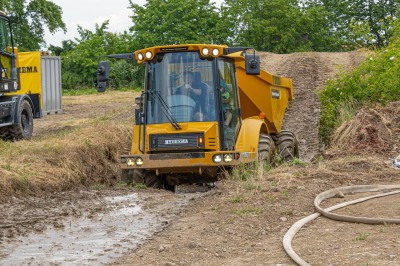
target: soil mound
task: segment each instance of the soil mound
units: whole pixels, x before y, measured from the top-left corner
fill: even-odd
[[[323,87],[328,79],[333,78],[338,74],[340,70],[350,70],[355,67],[359,66],[365,59],[368,54],[367,50],[357,50],[359,51],[333,53],[325,52],[282,54],[276,54],[264,52],[260,52],[261,62],[261,67],[270,73],[275,75],[284,76],[292,79],[294,88],[294,100],[290,102],[283,123],[283,129],[290,130],[295,133],[299,141],[300,158],[305,161],[310,161],[321,152],[320,140],[318,131],[320,116],[320,103],[317,91]]]
[[[353,119],[345,123],[337,129],[332,139],[332,148],[337,151],[354,152],[364,151],[370,153],[374,153],[378,154],[390,152],[393,147],[392,132],[390,128],[391,124],[390,120],[385,117],[382,110],[368,109],[361,109]]]

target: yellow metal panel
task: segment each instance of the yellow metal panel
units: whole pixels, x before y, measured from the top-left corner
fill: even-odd
[[[258,149],[259,135],[260,132],[266,132],[267,134],[267,129],[265,124],[263,120],[262,120],[257,117],[250,117],[242,121],[242,124],[235,147],[235,150],[242,152],[252,152],[254,157]]]
[[[245,71],[245,65],[243,61],[236,63],[237,76],[242,115],[243,118],[258,116],[262,111],[266,116],[266,123],[269,132],[279,132],[281,129],[283,119],[288,103],[293,97],[293,92],[292,81],[286,78],[274,76],[262,70],[261,70],[260,75],[247,75]],[[275,92],[277,97],[272,97]]]
[[[194,122],[192,123],[179,123],[181,130],[177,130],[170,124],[154,124],[146,125],[145,148],[145,153],[149,153],[149,140],[151,134],[178,134],[191,133],[204,132],[205,149],[214,150],[219,150],[219,141],[218,126],[217,122]],[[143,153],[139,150],[139,139],[142,144],[143,140],[143,126],[135,125],[133,128],[133,138],[131,154],[139,154]]]
[[[21,89],[17,94],[29,94],[27,93],[36,94],[41,94],[42,90],[41,85],[41,52],[19,52],[18,56],[19,62],[20,75],[21,83]]]
[[[201,52],[203,48],[208,48],[209,50],[209,55],[206,56],[210,56],[216,57],[224,55],[223,54],[224,48],[229,47],[226,45],[202,44],[177,44],[179,45],[175,45],[159,46],[151,47],[135,51],[135,59],[139,62],[137,63],[142,63],[153,58],[155,54],[157,54],[161,52],[169,52],[190,51],[199,51]],[[212,50],[217,48],[219,52],[216,56],[212,55]],[[146,58],[145,56],[147,52],[151,52],[152,56],[151,58]],[[140,53],[144,56],[144,60],[139,60],[138,56]]]

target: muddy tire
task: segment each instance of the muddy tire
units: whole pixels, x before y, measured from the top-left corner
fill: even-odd
[[[122,170],[121,179],[121,181],[134,185],[139,184],[143,184],[150,188],[162,188],[162,179],[156,175],[154,171],[140,170],[135,170],[131,171],[127,170]]]
[[[296,137],[294,133],[290,131],[281,131],[280,133],[272,135],[272,137],[274,141],[276,146],[277,146],[280,157],[285,161],[290,161],[294,159],[299,157],[299,153],[298,142]]]
[[[264,133],[260,133],[259,137],[258,150],[258,158],[260,162],[272,163],[273,157],[275,153],[275,145],[273,140],[268,134]]]
[[[5,127],[1,127],[0,130],[0,139],[7,140],[9,137],[9,133],[8,129],[9,127],[7,126]]]
[[[132,184],[133,182],[133,175],[129,173],[129,170],[123,169],[121,173],[121,176],[120,181],[121,181],[127,184]]]
[[[27,100],[23,100],[20,106],[20,110],[18,114],[18,123],[14,125],[8,127],[8,139],[12,140],[29,139],[32,137],[33,129],[33,114],[31,106]]]

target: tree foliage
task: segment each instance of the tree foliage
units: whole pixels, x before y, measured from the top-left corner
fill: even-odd
[[[113,53],[126,53],[149,46],[185,43],[208,43],[227,44],[231,46],[251,46],[258,50],[280,53],[287,53],[303,51],[343,51],[356,49],[362,47],[385,47],[394,33],[393,23],[398,16],[399,0],[233,0],[225,0],[219,8],[210,0],[148,0],[142,7],[131,0],[129,4],[133,24],[127,33],[119,34],[107,32],[108,21],[97,26],[93,32],[78,26],[79,37],[74,40],[63,41],[62,47],[50,46],[51,51],[63,57],[63,87],[72,88],[94,84],[98,56]],[[114,86],[139,86],[142,80],[143,69],[124,61],[116,61],[113,65],[111,74],[116,78],[112,82]],[[10,5],[11,1],[22,4],[27,0],[9,0],[3,7],[17,14],[27,13],[29,5]],[[47,0],[32,0],[28,3],[47,3]],[[20,32],[27,30],[21,27]],[[59,13],[55,12],[56,19]],[[53,30],[58,29],[54,25]]]
[[[215,30],[219,15],[214,3],[212,3],[208,0],[148,0],[146,4],[142,6],[134,3],[130,0],[130,8],[133,12],[132,19],[134,25],[129,29],[134,36],[138,47],[144,47],[158,45],[164,45],[182,43],[207,43],[220,41],[218,34]]]
[[[118,34],[107,32],[108,21],[100,25],[96,24],[94,32],[78,26],[79,37],[74,40],[76,41],[63,42],[63,47],[54,47],[61,49],[63,71],[62,76],[63,87],[66,89],[77,89],[81,87],[91,87],[95,85],[96,81],[96,73],[98,61],[100,56],[104,56],[110,54],[131,52],[130,41],[131,37],[126,34]],[[118,87],[135,86],[138,79],[135,76],[138,72],[136,64],[121,60],[115,63],[111,73],[112,85]]]
[[[387,46],[392,33],[392,26],[393,22],[398,15],[400,0],[307,0],[303,3],[309,7],[319,7],[327,16],[328,26],[343,47],[350,49],[358,48],[364,46],[382,47]]]
[[[45,26],[52,34],[59,30],[66,31],[66,27],[62,19],[62,9],[57,5],[51,1],[45,0],[2,0],[0,3],[0,10],[4,11],[8,14],[13,25],[14,39],[16,44],[21,51],[38,50],[40,47],[45,45],[44,36],[44,30]]]

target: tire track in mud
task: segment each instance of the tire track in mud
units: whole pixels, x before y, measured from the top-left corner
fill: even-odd
[[[306,57],[293,57],[288,59],[284,66],[285,71],[289,77],[292,77],[295,90],[294,95],[295,100],[291,102],[285,114],[285,117],[283,123],[283,129],[286,129],[294,131],[298,139],[299,143],[300,157],[307,161],[317,154],[319,150],[318,126],[320,118],[320,103],[315,91],[318,86],[318,70],[320,66],[319,56],[308,56]]]

